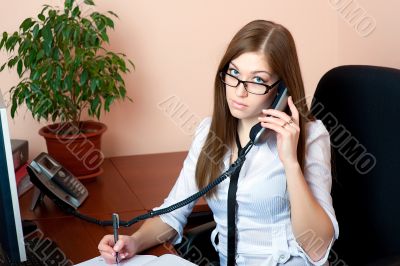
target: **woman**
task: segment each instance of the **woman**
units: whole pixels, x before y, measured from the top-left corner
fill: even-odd
[[[321,121],[315,119],[310,115],[306,104],[303,84],[294,41],[288,30],[282,26],[268,21],[257,20],[246,24],[232,39],[222,59],[215,77],[214,110],[212,117],[201,121],[194,140],[177,181],[161,208],[171,205],[193,194],[216,178],[236,160],[240,148],[248,142],[251,128],[258,123],[270,131],[265,143],[252,148],[247,155],[239,176],[236,195],[236,216],[234,227],[234,241],[228,241],[227,201],[230,182],[229,177],[207,194],[206,198],[217,225],[212,235],[212,242],[219,254],[221,265],[325,265],[334,240],[338,238],[338,227],[331,201],[330,141],[328,133]],[[106,236],[99,242],[99,251],[109,264],[114,262],[116,251],[123,258],[129,258],[143,250],[167,240],[177,243],[181,242],[183,229],[195,203],[191,203],[185,207],[146,221],[139,230],[131,236],[121,236],[115,246],[111,235]],[[288,107],[285,112],[269,109],[277,93],[277,88],[280,81],[287,85],[289,94]],[[235,243],[230,245],[230,258],[228,263],[228,243]]]

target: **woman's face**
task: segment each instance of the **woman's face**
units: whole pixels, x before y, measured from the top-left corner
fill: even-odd
[[[266,94],[260,95],[253,94],[246,91],[243,82],[236,87],[231,87],[226,84],[226,98],[231,114],[236,118],[243,120],[247,120],[256,123],[258,122],[257,117],[261,115],[261,111],[270,107],[276,94],[276,86]],[[230,62],[227,73],[238,78],[239,80],[256,82],[270,85],[276,82],[278,78],[273,72],[266,59],[263,53],[259,52],[249,52],[241,55]]]

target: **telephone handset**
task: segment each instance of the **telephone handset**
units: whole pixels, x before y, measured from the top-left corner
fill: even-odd
[[[278,84],[277,93],[277,94],[272,104],[271,105],[270,109],[274,109],[278,110],[283,111],[285,110],[287,106],[288,94],[288,90],[284,82],[282,81]],[[262,127],[261,124],[262,123],[258,123],[251,129],[250,134],[250,138],[252,141],[254,145],[259,145],[265,142],[268,133],[267,129]]]
[[[75,209],[79,207],[88,196],[88,191],[81,182],[60,164],[56,160],[46,153],[43,152],[36,157],[27,167],[31,182],[40,190],[40,192],[57,202],[62,204],[66,204]]]

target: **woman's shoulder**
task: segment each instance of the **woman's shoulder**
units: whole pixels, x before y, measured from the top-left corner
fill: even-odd
[[[211,117],[204,117],[197,126],[195,133],[195,134],[194,138],[197,139],[201,138],[201,139],[205,137],[208,133],[211,125],[211,121],[212,121]]]
[[[212,120],[210,116],[203,118],[198,125],[196,131],[196,135],[201,132],[208,132],[211,125],[211,122]]]
[[[201,120],[198,126],[198,129],[207,128],[207,127],[209,128],[211,124],[212,119],[211,116],[206,116],[208,117],[203,118],[203,120]]]
[[[308,121],[305,125],[306,137],[307,142],[311,142],[316,139],[319,138],[329,137],[329,133],[325,126],[321,120],[316,119],[312,121]]]

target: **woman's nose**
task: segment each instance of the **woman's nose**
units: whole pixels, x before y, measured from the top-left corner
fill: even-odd
[[[245,87],[247,85],[244,83],[239,84],[236,88],[236,95],[241,97],[246,96],[247,96],[247,91]]]

